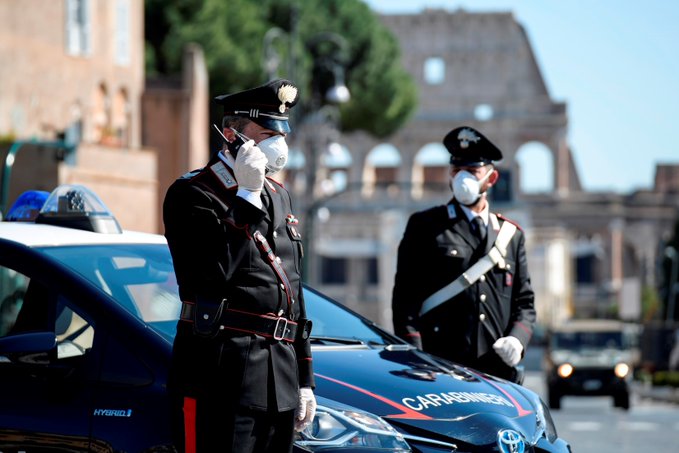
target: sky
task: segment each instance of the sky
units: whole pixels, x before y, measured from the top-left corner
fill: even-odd
[[[453,12],[460,8],[470,12],[511,12],[526,31],[551,97],[555,102],[566,102],[569,122],[568,138],[582,186],[585,190],[627,193],[637,190],[652,189],[656,164],[679,164],[679,20],[679,1],[669,0],[487,0],[364,0],[372,9],[381,14],[400,13],[417,13],[426,8],[438,8]]]

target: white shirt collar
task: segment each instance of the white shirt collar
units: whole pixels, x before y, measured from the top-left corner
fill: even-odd
[[[468,207],[464,205],[460,204],[459,205],[467,217],[467,219],[471,222],[473,218],[478,216],[481,217],[485,225],[487,226],[489,221],[489,204],[487,203],[484,209],[479,213],[474,212]]]

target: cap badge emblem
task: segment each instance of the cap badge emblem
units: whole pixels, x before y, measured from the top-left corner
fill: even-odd
[[[465,149],[469,147],[469,142],[477,143],[480,139],[472,130],[465,128],[459,132],[458,137],[457,137],[460,142],[460,147]]]
[[[280,113],[284,113],[286,110],[286,103],[290,103],[294,101],[297,95],[297,88],[291,85],[286,84],[281,86],[278,91],[278,98],[281,102],[279,109]]]

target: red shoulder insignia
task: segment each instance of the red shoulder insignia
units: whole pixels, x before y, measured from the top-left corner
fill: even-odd
[[[496,216],[500,219],[504,221],[506,221],[516,226],[519,230],[523,231],[522,227],[519,224],[512,220],[506,217],[499,213],[495,213]]]
[[[272,178],[268,176],[266,176],[266,180],[277,185],[278,186],[284,189],[285,189],[285,187],[283,183]],[[270,186],[271,188],[271,185]]]

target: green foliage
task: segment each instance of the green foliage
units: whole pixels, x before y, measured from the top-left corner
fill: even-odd
[[[384,137],[398,129],[414,111],[417,101],[416,84],[400,64],[400,52],[396,39],[361,0],[263,0],[256,2],[248,0],[146,0],[147,73],[169,75],[181,73],[182,49],[190,42],[200,43],[204,51],[210,80],[210,96],[246,89],[265,82],[267,78],[264,66],[264,35],[274,26],[285,32],[283,38],[271,41],[282,61],[277,74],[294,81],[302,89],[298,114],[318,109],[323,92],[332,82],[330,73],[318,63],[323,59],[312,55],[312,43],[318,41],[322,33],[341,35],[347,46],[334,49],[332,41],[320,42],[316,52],[345,68],[345,81],[351,92],[351,101],[341,106],[342,126],[344,131],[364,130],[378,137]],[[320,88],[315,94],[312,87]]]
[[[658,371],[653,374],[653,385],[658,386],[668,386],[672,387],[679,388],[679,371]]]
[[[15,133],[11,131],[8,133],[4,134],[0,134],[0,146],[7,145],[11,145],[17,138]]]
[[[644,322],[647,322],[657,318],[658,313],[660,308],[660,301],[657,290],[653,287],[647,285],[642,288],[641,301],[642,318]]]

